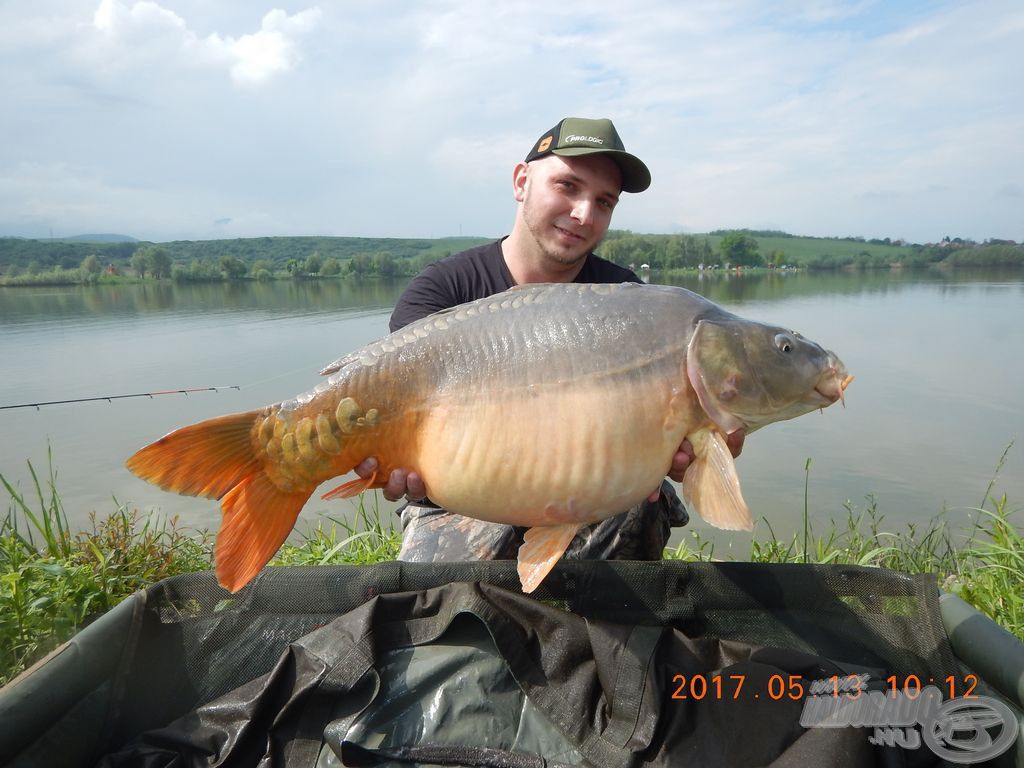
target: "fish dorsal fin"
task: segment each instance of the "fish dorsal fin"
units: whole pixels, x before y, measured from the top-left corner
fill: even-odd
[[[562,556],[581,525],[576,523],[552,526],[535,526],[526,531],[523,545],[519,548],[517,569],[520,577],[523,593],[532,593]]]
[[[701,430],[688,436],[696,457],[686,470],[682,484],[684,501],[708,523],[720,529],[733,530],[752,530],[753,522],[748,508],[743,498],[734,462],[723,435],[716,430]]]

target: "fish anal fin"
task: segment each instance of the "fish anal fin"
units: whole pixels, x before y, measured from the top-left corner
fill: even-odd
[[[357,478],[347,482],[329,491],[322,496],[322,499],[327,500],[350,498],[370,489],[385,487],[387,481],[377,481],[377,474],[376,470],[369,478]]]
[[[530,593],[535,590],[561,557],[580,528],[579,523],[551,526],[535,526],[526,531],[523,545],[519,548],[517,569],[524,593]]]
[[[733,458],[722,433],[716,430],[705,430],[688,436],[694,448],[696,457],[686,470],[682,483],[683,496],[685,503],[699,514],[701,518],[714,527],[727,530],[752,530],[753,526],[751,515],[742,494]]]
[[[312,491],[285,492],[278,488],[264,472],[258,472],[246,477],[226,494],[222,500],[223,523],[216,540],[215,554],[217,579],[221,586],[235,593],[252,580],[273,556],[284,542]]]

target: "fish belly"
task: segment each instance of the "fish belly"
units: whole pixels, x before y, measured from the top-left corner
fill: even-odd
[[[667,382],[630,378],[617,382],[577,382],[500,391],[467,402],[449,398],[435,404],[425,419],[417,463],[431,499],[452,512],[482,520],[521,526],[537,526],[595,522],[624,511],[647,496],[663,479],[688,426],[673,414],[675,393]]]

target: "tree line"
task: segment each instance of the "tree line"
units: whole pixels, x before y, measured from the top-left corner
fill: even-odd
[[[309,279],[347,277],[400,277],[414,275],[428,263],[462,249],[487,241],[481,238],[419,240],[347,238],[283,237],[161,243],[31,241],[11,238],[0,239],[0,283],[7,285],[90,283],[131,279],[171,279],[182,283],[233,280]],[[598,250],[599,255],[620,265],[639,270],[796,267],[814,269],[913,267],[943,264],[949,266],[1024,266],[1024,246],[1004,239],[982,243],[947,237],[937,244],[909,245],[859,238],[805,238],[778,231],[720,230],[704,235],[650,235],[612,229]]]

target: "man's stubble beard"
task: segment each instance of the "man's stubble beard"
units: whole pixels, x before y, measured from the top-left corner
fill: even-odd
[[[534,241],[545,259],[565,267],[570,267],[578,265],[592,252],[596,250],[603,238],[599,239],[590,246],[582,246],[582,251],[573,255],[548,248],[545,244],[545,233],[553,238],[558,236],[554,231],[555,221],[546,224],[536,221],[528,201],[524,202],[523,213],[523,219]]]

